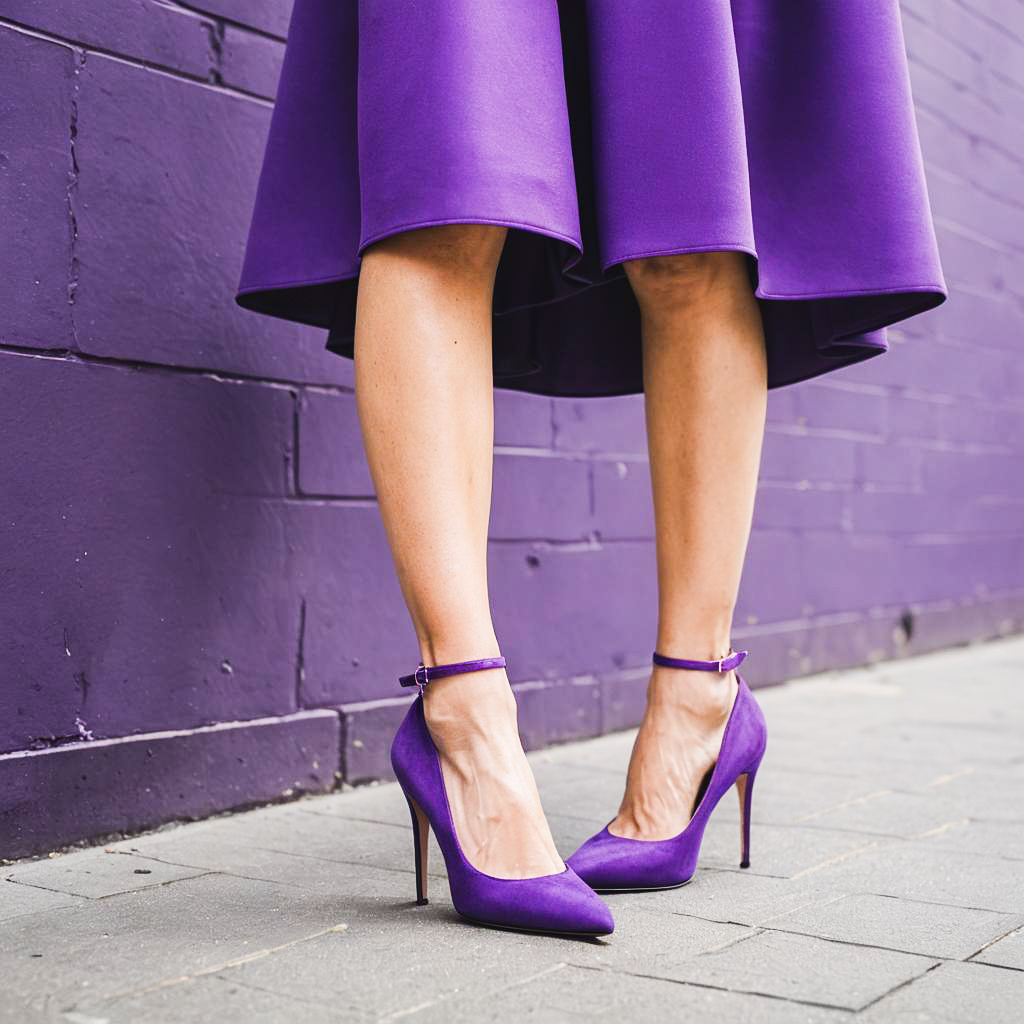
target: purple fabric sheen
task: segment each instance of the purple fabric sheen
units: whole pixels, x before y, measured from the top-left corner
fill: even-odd
[[[612,933],[614,926],[612,915],[604,901],[570,868],[556,874],[524,879],[501,879],[478,871],[464,857],[456,835],[445,790],[438,754],[428,731],[423,712],[423,699],[421,694],[414,701],[397,732],[391,748],[391,759],[396,777],[404,793],[418,804],[426,814],[444,857],[453,904],[460,914],[479,922],[529,930],[577,933],[592,935]]]
[[[706,825],[717,803],[745,772],[755,775],[766,745],[766,729],[763,714],[747,684],[737,672],[738,691],[724,735],[719,756],[706,791],[689,824],[678,836],[663,840],[638,840],[615,836],[609,832],[607,826],[582,844],[566,862],[585,881],[597,890],[662,888],[682,885],[691,879],[696,869],[699,850]]]
[[[447,0],[443,5],[403,0],[296,0],[236,300],[250,310],[328,328],[327,349],[352,359],[358,276],[363,252],[374,241],[417,226],[470,222],[510,226],[496,276],[493,312],[495,386],[541,394],[591,396],[642,392],[641,318],[622,261],[659,253],[734,250],[743,253],[765,325],[770,389],[809,378],[887,352],[885,327],[940,304],[947,297],[927,194],[897,0],[710,0],[705,2],[598,0]]]

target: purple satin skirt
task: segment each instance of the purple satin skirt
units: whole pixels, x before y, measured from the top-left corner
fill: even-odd
[[[766,331],[769,388],[794,383],[884,353],[886,326],[941,304],[946,294],[927,194],[897,0],[320,0],[296,0],[236,301],[247,309],[328,329],[327,349],[351,359],[360,255],[373,240],[419,226],[476,221],[510,227],[494,285],[493,347],[495,386],[547,395],[596,396],[642,392],[641,316],[621,262],[653,254],[726,250],[743,252]]]

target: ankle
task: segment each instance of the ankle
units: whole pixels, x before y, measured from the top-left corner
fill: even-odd
[[[424,692],[423,703],[425,719],[432,732],[442,735],[460,737],[466,741],[476,738],[504,739],[511,735],[517,736],[517,705],[504,668],[483,670],[443,678],[429,682]]]
[[[720,673],[711,671],[670,668],[655,666],[652,672],[647,692],[648,705],[682,712],[698,718],[715,720],[727,716],[732,706],[738,684],[735,669]]]

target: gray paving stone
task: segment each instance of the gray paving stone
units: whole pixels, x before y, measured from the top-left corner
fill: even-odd
[[[1019,929],[1000,939],[972,958],[973,961],[1008,968],[1024,971],[1024,929]]]
[[[793,826],[754,824],[752,829],[749,873],[786,878],[802,877],[862,850],[886,845],[894,840],[850,832]],[[738,823],[712,820],[705,832],[701,853],[701,865],[710,868],[738,870],[740,852]]]
[[[876,791],[863,797],[854,799],[829,809],[805,815],[801,820],[812,826],[907,838],[923,835],[936,829],[953,824],[955,820],[947,803],[935,795],[885,791]]]
[[[866,894],[852,894],[827,903],[808,904],[770,920],[770,929],[796,932],[841,941],[899,950],[934,957],[963,959],[1010,928],[1020,917],[991,911],[969,909]]]
[[[830,709],[811,697],[811,689],[829,690],[832,682],[788,684],[784,689],[787,705],[773,704],[769,718],[769,752],[776,762],[794,770],[810,770],[871,777],[891,788],[907,789],[929,781],[929,774],[951,771],[950,750],[956,750],[956,768],[969,765],[990,770],[1020,753],[1022,745],[1012,720],[993,720],[993,709],[1018,700],[1013,690],[989,699],[974,690],[972,702],[943,693],[932,681],[902,702],[891,697],[859,702],[832,698],[835,706]],[[792,707],[792,698],[802,687],[808,698]],[[982,708],[985,718],[971,716]],[[821,742],[825,734],[830,742]]]
[[[996,769],[989,767],[979,767],[959,772],[953,771],[944,779],[938,780],[924,791],[942,804],[948,820],[969,819],[1024,824],[1024,801],[1020,798],[1024,791],[1024,776],[1021,772],[1022,765],[1005,764]]]
[[[898,841],[882,841],[883,845],[868,848],[855,856],[826,866],[815,873],[817,884],[852,892],[863,892],[955,906],[1000,911],[1013,914],[1024,912],[1024,865],[1020,862],[930,848],[921,843]]]
[[[961,727],[955,723],[931,723],[909,720],[901,722],[886,722],[875,726],[870,732],[864,731],[860,735],[886,745],[886,756],[895,759],[934,761],[945,757],[948,763],[951,752],[955,752],[956,759],[978,763],[991,769],[993,762],[1001,763],[1024,754],[1024,741],[1009,728],[1007,723],[1000,727],[978,728]],[[917,773],[908,768],[905,781],[912,783],[916,781]]]
[[[950,771],[948,751],[933,750],[928,756],[919,751],[903,753],[881,737],[866,738],[861,732],[844,733],[835,726],[822,728],[822,736],[813,735],[815,729],[808,726],[807,735],[784,740],[769,733],[774,764],[798,775],[809,768],[816,773],[849,777],[861,783],[869,783],[868,791],[895,788],[896,780],[920,780],[922,784]],[[829,736],[829,744],[821,742],[824,735]]]
[[[484,994],[560,963],[576,943],[571,940],[526,935],[476,927],[462,920],[448,907],[383,904],[366,905],[366,913],[349,918],[347,931],[321,936],[220,973],[225,979],[292,998],[315,1000],[318,1004],[339,1009],[338,1019],[372,1014],[381,1019],[456,994]]]
[[[5,872],[6,879],[11,882],[94,899],[156,886],[201,874],[205,869],[163,863],[132,855],[125,856],[107,853],[101,847],[67,854],[29,864]]]
[[[727,947],[753,934],[752,929],[741,925],[709,921],[677,914],[666,914],[650,911],[631,902],[629,893],[606,896],[616,921],[615,932],[603,944],[581,945],[564,953],[562,959],[579,966],[599,967],[658,977],[675,978],[680,969],[695,958],[716,949]]]
[[[847,681],[824,674],[799,680],[778,698],[776,725],[797,721],[845,725],[847,733],[858,732],[870,738],[888,734],[896,738],[911,735],[930,736],[933,730],[975,731],[1000,730],[1003,722],[1020,714],[1012,699],[1015,684],[1012,671],[1003,678],[992,678],[993,669],[985,668],[991,677],[984,681],[971,679],[972,701],[965,701],[962,693],[956,693],[953,681],[959,682],[953,662],[943,661],[940,673],[922,673],[915,658],[915,669],[897,678],[887,666],[873,682],[870,670],[854,669],[840,674]],[[984,745],[975,752],[980,760],[988,760],[993,754]],[[936,685],[936,679],[952,681],[947,687]]]
[[[1019,1024],[1024,997],[1024,973],[979,964],[946,962],[907,986],[895,991],[869,1008],[861,1017],[865,1024],[890,1024],[897,1021],[926,1021],[935,1024]]]
[[[0,977],[4,977],[4,1000],[23,1000],[35,1009],[86,1012],[95,1002],[214,968],[233,960],[318,935],[375,905],[372,900],[331,900],[294,888],[224,875],[208,874],[174,883],[15,918],[0,929]]]
[[[336,1024],[340,1020],[356,1022],[375,1018],[343,1005],[328,1006],[293,996],[285,996],[239,984],[229,978],[208,975],[97,1005],[90,1013],[91,1021],[110,1024],[208,1024],[212,1021],[222,1024],[279,1024],[283,1021],[299,1019],[304,1024]],[[80,1024],[89,1024],[84,1017]]]
[[[961,819],[922,837],[932,847],[967,853],[977,853],[1012,860],[1024,860],[1024,823],[983,821]]]
[[[894,708],[893,718],[942,729],[985,731],[1000,730],[1007,724],[1022,724],[1022,713],[1015,700],[1019,683],[1012,672],[1001,678],[993,677],[996,667],[990,663],[985,670],[991,677],[979,686],[972,680],[971,691],[975,698],[972,702],[964,701],[962,694],[955,693],[952,686],[946,687],[936,686],[935,676],[924,680],[915,680],[902,685],[903,696]],[[968,748],[970,754],[981,762],[990,760],[994,752],[985,744],[975,750],[972,743]],[[952,678],[954,674],[948,667],[943,670],[943,677]]]
[[[329,860],[307,855],[297,843],[292,852],[264,848],[240,841],[225,830],[208,828],[204,830],[171,830],[166,833],[122,841],[110,848],[125,852],[137,852],[157,861],[294,886],[326,894],[355,893],[407,900],[414,892],[413,864],[411,860],[406,871]],[[433,864],[432,873],[444,876],[439,854]],[[438,877],[438,897],[443,891],[443,877]]]
[[[33,1006],[23,999],[13,997],[8,993],[0,997],[0,1024],[53,1024],[53,1016]]]
[[[80,898],[63,893],[41,888],[16,884],[2,879],[0,883],[0,922],[26,914],[31,914],[62,907],[68,907],[80,902]]]
[[[687,915],[707,920],[756,926],[764,924],[802,907],[819,906],[835,901],[843,894],[820,888],[801,880],[796,881],[756,875],[746,871],[705,869],[699,871],[691,883],[679,889],[629,895],[630,905],[655,912]]]
[[[888,788],[908,788],[927,780],[930,773],[945,772],[968,765],[991,768],[996,761],[1003,763],[1009,755],[998,747],[1005,742],[1000,739],[995,748],[986,741],[997,734],[993,731],[945,729],[908,719],[897,723],[888,717],[899,709],[887,706],[883,716],[877,703],[863,709],[873,720],[858,725],[846,720],[850,715],[844,715],[842,720],[824,721],[804,710],[795,714],[792,721],[778,714],[775,730],[769,725],[770,750],[791,768],[860,776],[865,771],[886,782]],[[950,750],[956,750],[956,761],[951,763]],[[1015,748],[1011,740],[1005,743],[1007,751]],[[827,734],[829,743],[821,742]]]
[[[671,1020],[714,1021],[718,1024],[796,1024],[839,1024],[850,1019],[848,1013],[757,996],[726,992],[610,971],[589,971],[566,965],[555,965],[538,976],[514,984],[486,996],[467,999],[456,996],[430,1004],[409,1017],[418,1024],[498,1021],[512,1019],[548,1024],[563,1024],[567,1021],[605,1021],[610,1022]]]
[[[677,979],[734,991],[746,992],[851,1010],[861,1009],[892,989],[922,974],[935,964],[934,960],[903,953],[832,942],[818,938],[768,931],[756,935],[722,951],[709,953],[678,968],[674,975]]]
[[[221,818],[218,831],[228,834],[237,842],[257,848],[318,858],[341,863],[364,864],[394,870],[409,871],[413,869],[413,845],[411,824],[385,825],[353,819],[306,813],[291,805],[282,805],[254,812],[236,821]],[[431,856],[432,870],[441,870],[441,861]]]
[[[422,907],[378,905],[371,914],[349,919],[349,928],[340,935],[325,936],[233,969],[223,975],[263,989],[387,1015],[400,1012],[455,993],[481,995],[564,962],[585,966],[668,976],[700,953],[726,945],[751,932],[743,927],[632,909],[624,898],[612,908],[616,916],[616,932],[605,940],[585,941],[520,934],[476,927],[461,920],[447,904]],[[387,963],[389,984],[383,990],[374,965]]]
[[[818,816],[850,804],[854,801],[870,799],[887,790],[889,785],[865,773],[849,776],[830,774],[816,771],[796,770],[778,764],[766,754],[755,784],[751,820],[768,824],[798,824],[809,822],[818,825]],[[738,820],[738,801],[732,800],[724,803],[722,809]],[[830,827],[845,828],[840,823]]]

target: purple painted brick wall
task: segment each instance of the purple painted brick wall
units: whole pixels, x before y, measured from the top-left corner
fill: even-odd
[[[287,27],[289,0],[207,0],[200,2],[6,0],[0,9],[0,674],[0,858],[31,855],[63,843],[387,775],[386,744],[408,698],[396,693],[395,679],[418,656],[388,553],[358,432],[350,363],[324,352],[322,333],[241,312],[231,300]],[[904,0],[904,21],[932,199],[952,301],[892,332],[886,357],[771,394],[763,468],[734,638],[756,652],[747,674],[757,684],[1020,630],[1024,616],[1024,362],[1020,357],[1024,267],[1024,10],[1016,0]],[[523,736],[530,747],[629,726],[637,721],[655,625],[654,557],[642,398],[555,400],[499,391],[490,562],[495,620],[520,699]]]

